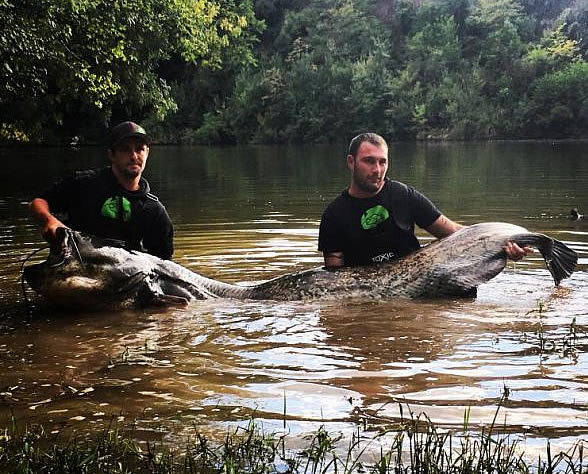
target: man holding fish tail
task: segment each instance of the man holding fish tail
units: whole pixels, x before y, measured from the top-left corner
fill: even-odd
[[[414,233],[415,224],[424,229],[437,238],[443,238],[463,227],[442,214],[427,197],[412,187],[397,181],[389,180],[386,176],[388,165],[388,145],[382,137],[374,133],[362,133],[351,140],[346,163],[351,173],[351,184],[325,210],[321,220],[319,236],[319,250],[323,252],[325,266],[332,269],[344,266],[366,265],[386,262],[405,256],[421,247]],[[506,255],[513,260],[519,260],[533,250],[527,247],[522,248],[510,241],[505,248]]]
[[[173,225],[165,208],[156,196],[150,192],[149,183],[142,176],[150,150],[151,139],[140,125],[129,121],[123,122],[112,128],[109,135],[108,146],[109,167],[97,170],[78,171],[56,183],[39,196],[32,200],[29,206],[34,220],[39,224],[43,237],[52,244],[56,242],[56,230],[60,227],[67,227],[101,237],[120,241],[123,246],[129,249],[144,251],[164,259],[170,259],[173,253]],[[55,216],[56,212],[68,215],[65,223]]]

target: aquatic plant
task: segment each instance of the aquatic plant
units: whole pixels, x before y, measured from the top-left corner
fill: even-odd
[[[555,333],[550,334],[545,326],[545,313],[547,309],[546,304],[539,300],[537,309],[530,310],[524,315],[537,314],[537,320],[538,326],[534,335],[523,334],[520,339],[522,342],[531,343],[535,342],[539,355],[544,356],[548,354],[558,354],[562,357],[567,357],[575,361],[580,353],[585,351],[588,343],[588,332],[581,327],[578,327],[576,317],[573,317],[566,331],[564,328],[557,328]]]

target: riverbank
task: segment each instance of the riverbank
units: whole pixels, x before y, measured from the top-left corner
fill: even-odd
[[[473,138],[466,138],[454,136],[450,131],[426,131],[412,139],[398,140],[388,139],[389,146],[398,145],[414,146],[419,145],[496,143],[548,143],[553,144],[576,143],[584,143],[588,141],[588,135],[584,136],[527,137],[523,136],[518,137],[480,136]],[[44,149],[64,149],[79,150],[96,148],[103,150],[106,146],[104,139],[108,131],[104,130],[102,134],[89,137],[68,136],[44,142],[10,141],[0,139],[0,149],[21,149],[25,150]],[[244,147],[295,147],[300,145],[294,143],[256,143],[256,142],[240,144],[232,142],[228,143],[199,143],[195,142],[169,141],[154,136],[153,146],[162,148],[183,147],[194,147],[212,149],[236,149]],[[331,140],[327,143],[321,142],[311,144],[311,146],[335,146],[345,150],[348,146],[347,137],[342,137],[336,140]]]
[[[162,443],[140,443],[134,438],[132,429],[125,429],[110,425],[101,433],[89,439],[64,439],[46,432],[39,426],[20,428],[15,421],[0,435],[0,468],[1,472],[22,473],[56,472],[111,473],[327,473],[333,472],[352,473],[495,473],[499,474],[536,472],[541,473],[583,473],[588,469],[588,461],[583,456],[583,446],[580,441],[568,452],[552,453],[548,442],[544,453],[535,460],[528,459],[522,451],[517,439],[502,433],[496,423],[499,407],[490,426],[478,433],[468,432],[468,411],[464,415],[464,424],[459,433],[438,428],[424,415],[409,414],[395,427],[368,426],[365,420],[349,440],[338,434],[329,433],[322,427],[304,440],[303,446],[296,449],[289,449],[291,437],[283,433],[267,433],[253,420],[244,426],[227,433],[223,442],[216,442],[198,434],[182,448],[172,447]]]

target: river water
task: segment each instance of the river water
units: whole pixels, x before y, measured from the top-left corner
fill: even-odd
[[[48,432],[97,431],[110,420],[135,422],[137,438],[181,442],[199,431],[221,436],[229,426],[255,416],[267,431],[285,429],[296,437],[324,425],[329,430],[351,433],[357,426],[386,427],[399,419],[399,407],[428,415],[436,425],[459,430],[469,407],[472,430],[491,423],[502,394],[509,395],[498,416],[501,427],[522,438],[527,450],[544,449],[548,437],[556,449],[588,437],[588,220],[572,221],[567,217],[572,206],[588,212],[588,155],[585,142],[391,145],[389,176],[413,185],[427,194],[448,216],[464,224],[496,220],[515,223],[562,240],[579,254],[578,271],[556,288],[538,253],[524,259],[481,287],[476,300],[404,301],[343,300],[339,301],[273,302],[220,300],[195,302],[182,309],[138,311],[112,314],[64,312],[42,303],[28,288],[29,310],[25,307],[19,273],[24,258],[44,244],[27,216],[27,201],[47,185],[70,170],[101,166],[107,161],[101,148],[67,149],[0,149],[3,168],[0,196],[0,418],[5,427],[13,413],[19,423],[41,423]],[[316,245],[320,216],[325,206],[348,184],[344,145],[300,147],[184,148],[153,147],[146,175],[176,224],[174,260],[198,273],[229,282],[253,282],[322,264]],[[430,237],[419,231],[419,237],[425,244]]]

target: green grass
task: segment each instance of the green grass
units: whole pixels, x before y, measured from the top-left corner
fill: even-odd
[[[438,429],[425,415],[416,415],[411,412],[405,417],[401,406],[401,423],[392,429],[381,430],[374,436],[362,436],[359,427],[350,440],[344,441],[342,436],[330,434],[322,426],[306,440],[306,447],[298,450],[287,450],[287,435],[263,432],[262,427],[251,420],[247,425],[228,432],[222,442],[214,442],[201,435],[181,449],[160,444],[140,444],[134,440],[132,431],[126,432],[111,426],[91,439],[70,439],[66,441],[47,434],[40,426],[20,430],[15,422],[0,433],[0,473],[24,473],[211,473],[298,473],[302,474],[337,473],[451,474],[488,473],[563,473],[588,474],[588,465],[583,456],[583,444],[576,444],[571,451],[552,454],[548,442],[544,455],[533,462],[525,460],[518,444],[507,436],[495,434],[498,409],[489,428],[477,433],[468,431],[469,413],[464,414],[463,432],[458,436],[450,432]]]

